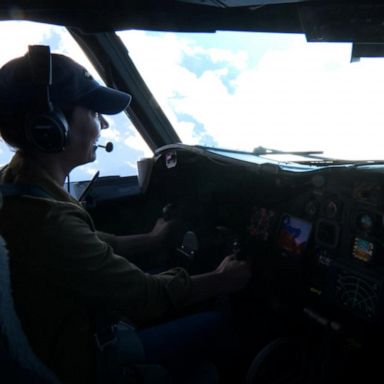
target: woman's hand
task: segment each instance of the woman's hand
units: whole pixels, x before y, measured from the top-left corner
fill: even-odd
[[[162,218],[158,218],[153,228],[149,234],[151,237],[153,242],[153,246],[159,247],[163,247],[167,243],[175,241],[176,234],[178,231],[179,224],[177,220],[165,220]]]
[[[218,267],[214,271],[202,274],[191,276],[192,286],[190,298],[186,300],[186,304],[193,304],[216,297],[220,295],[235,292],[242,289],[251,278],[251,269],[248,263],[244,261],[237,260],[233,254],[229,256],[225,257]]]
[[[251,278],[251,269],[249,263],[245,261],[241,261],[236,259],[234,255],[230,255],[225,257],[218,267],[216,268],[215,272],[222,276],[223,282],[223,291],[228,293],[229,292],[233,292],[242,289]]]

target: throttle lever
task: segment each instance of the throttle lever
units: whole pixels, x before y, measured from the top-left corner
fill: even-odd
[[[232,252],[236,260],[244,260],[243,253],[240,245],[240,241],[237,239],[235,239],[232,244]]]
[[[239,257],[241,253],[240,241],[237,239],[235,239],[232,244],[232,253],[235,257],[236,260],[240,260],[240,257]]]
[[[169,221],[175,218],[175,216],[176,208],[174,204],[170,203],[166,205],[165,205],[162,210],[162,216],[165,221]]]

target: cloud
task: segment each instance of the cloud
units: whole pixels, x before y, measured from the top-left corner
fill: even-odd
[[[183,141],[190,144],[198,144],[201,136],[194,134],[196,123],[202,124],[206,133],[214,137],[220,147],[250,150],[260,145],[284,150],[324,150],[325,155],[346,158],[383,158],[384,152],[380,147],[381,133],[384,128],[384,116],[381,112],[382,92],[384,88],[383,59],[363,60],[359,63],[350,64],[351,44],[306,43],[304,36],[295,35],[290,38],[284,37],[284,43],[277,46],[265,45],[257,61],[249,59],[252,52],[246,52],[229,46],[227,50],[197,46],[192,37],[178,37],[174,34],[148,34],[127,32],[123,37],[134,60],[138,62],[143,75]],[[213,69],[204,71],[199,75],[183,67],[183,55],[199,55],[208,63],[221,64]],[[224,80],[229,68],[239,68],[232,76],[230,83],[232,91],[228,90]],[[257,47],[256,38],[264,39],[262,34],[248,34],[249,47]],[[195,123],[182,120],[184,115],[193,116]],[[159,48],[161,55],[156,54],[155,47]]]
[[[135,169],[137,170],[138,166],[137,168],[137,162],[133,162],[125,161],[124,163],[130,167],[130,168]]]
[[[237,120],[236,111],[233,107],[233,100],[223,80],[228,73],[229,67],[244,68],[247,56],[246,52],[242,52],[220,49],[206,49],[197,45],[192,38],[186,37],[179,38],[174,34],[157,35],[147,34],[143,32],[129,32],[120,34],[123,40],[149,86],[183,141],[191,144],[198,143],[200,137],[194,133],[194,123],[182,121],[179,116],[183,113],[194,117],[196,121],[202,123],[208,133],[217,137],[216,125],[220,129],[229,125],[234,126]],[[222,66],[210,71],[205,71],[199,76],[194,72],[183,67],[183,60],[189,55],[201,55],[207,62],[217,63],[221,62]],[[155,52],[161,51],[160,56]]]
[[[2,21],[0,24],[0,39],[1,43],[0,56],[0,66],[12,59],[24,55],[28,49],[28,45],[39,44],[43,43],[49,38],[52,33],[52,27],[44,24],[22,21]]]
[[[247,52],[241,51],[231,51],[227,49],[220,49],[210,48],[212,49],[207,49],[202,52],[207,55],[211,58],[213,63],[218,63],[223,62],[232,66],[239,70],[245,69],[248,56]]]
[[[77,168],[77,172],[85,173],[86,174],[93,177],[95,174],[99,169],[99,167],[96,167],[97,163],[97,161],[93,163],[92,162],[92,166],[91,164],[84,165]]]
[[[349,63],[349,54],[340,55],[335,46],[326,45],[322,47],[322,52],[317,56],[303,47],[295,47],[293,56],[288,56],[286,52],[275,52],[264,56],[258,68],[248,70],[238,75],[236,93],[237,111],[240,116],[254,116],[253,120],[243,120],[242,125],[250,126],[252,122],[256,128],[262,123],[263,129],[256,131],[262,135],[255,135],[261,145],[285,149],[325,149],[328,155],[342,157],[371,157],[372,144],[362,146],[362,140],[367,137],[367,130],[373,134],[384,127],[384,117],[378,113],[381,98],[378,91],[384,86],[381,74],[383,61],[367,61],[358,65]],[[323,55],[326,56],[322,67],[318,64]],[[382,156],[379,151],[375,156]],[[254,113],[250,114],[251,109]]]
[[[181,141],[185,143],[189,143],[197,141],[196,140],[196,135],[194,134],[195,124],[196,123],[191,122],[187,122],[181,121],[176,123],[175,128],[177,128],[177,130],[180,136]]]
[[[125,140],[124,138],[124,143],[126,146],[142,153],[142,157],[149,157],[153,156],[153,152],[150,149],[147,144],[142,138],[137,131],[133,131],[129,134],[127,134]]]
[[[101,131],[101,137],[104,139],[112,140],[115,142],[119,142],[121,139],[121,134],[119,130],[115,128],[110,128]]]

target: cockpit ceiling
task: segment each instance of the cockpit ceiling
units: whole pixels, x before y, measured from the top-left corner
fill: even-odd
[[[382,23],[384,16],[384,2],[378,1],[344,1],[244,0],[237,1],[225,0],[162,0],[95,0],[91,2],[87,0],[19,0],[17,1],[2,1],[0,5],[0,20],[29,20],[75,27],[87,32],[97,32],[127,29],[135,29],[213,32],[217,30],[228,30],[295,33],[305,33],[309,41],[349,41],[359,43],[384,43],[384,29]]]

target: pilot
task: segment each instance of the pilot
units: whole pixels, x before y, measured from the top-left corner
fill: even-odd
[[[95,380],[93,309],[105,314],[116,313],[129,320],[130,324],[139,329],[145,324],[158,321],[174,310],[242,289],[250,278],[250,269],[247,263],[228,255],[213,272],[191,276],[183,268],[175,268],[159,274],[147,274],[129,261],[132,250],[155,248],[169,228],[160,219],[150,233],[133,236],[116,236],[97,231],[91,218],[79,202],[69,195],[63,186],[67,176],[75,167],[94,161],[101,129],[108,129],[108,124],[103,116],[119,113],[127,107],[131,99],[130,95],[101,85],[91,77],[88,71],[70,58],[60,54],[51,54],[52,82],[48,87],[35,72],[40,70],[32,65],[31,51],[25,55],[12,60],[0,68],[0,132],[3,140],[16,151],[9,164],[1,170],[0,183],[19,188],[20,194],[7,199],[0,214],[0,231],[6,241],[10,254],[11,277],[16,309],[25,332],[34,351],[46,365],[54,371],[62,383],[87,383]],[[176,353],[182,353],[175,345],[183,346],[183,337],[191,342],[205,328],[202,323],[190,321],[185,328],[181,317],[167,334],[167,327],[159,325],[159,332],[153,327],[147,335],[155,344],[157,339],[159,344],[153,347],[143,331],[143,348],[148,357],[157,348],[158,356]]]

